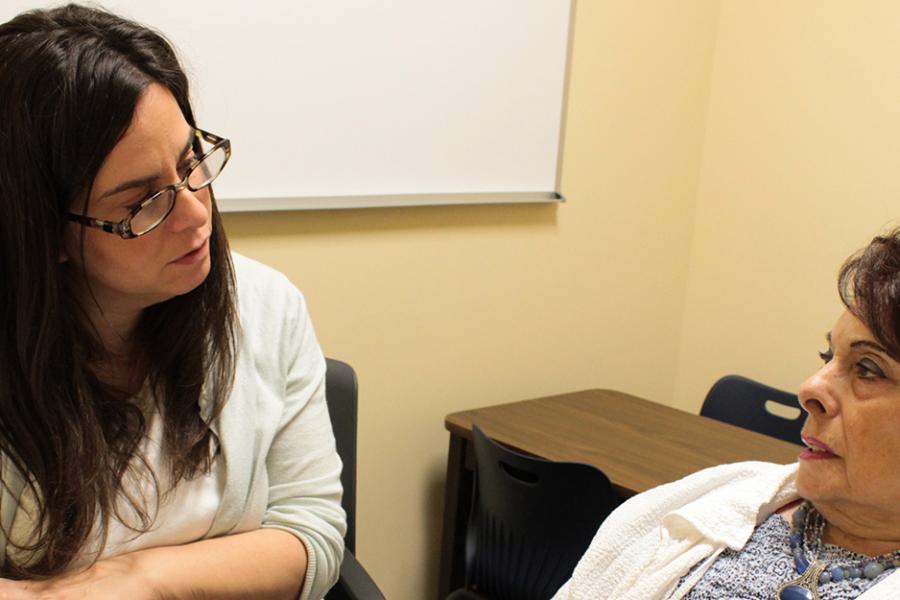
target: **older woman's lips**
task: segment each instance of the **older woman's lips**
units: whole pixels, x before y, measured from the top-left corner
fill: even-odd
[[[828,445],[814,437],[806,436],[801,436],[803,442],[807,447],[799,453],[799,458],[803,460],[814,460],[836,458],[838,457]]]

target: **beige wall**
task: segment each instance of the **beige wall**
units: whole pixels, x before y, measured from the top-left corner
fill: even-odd
[[[443,415],[459,409],[591,387],[613,387],[671,403],[676,370],[718,10],[718,0],[621,0],[612,2],[585,0],[577,4],[562,183],[568,202],[559,206],[451,207],[228,215],[225,222],[235,249],[281,269],[306,293],[325,353],[350,361],[359,373],[361,389],[359,484],[359,555],[392,600],[418,600],[432,596],[435,584],[447,435],[443,427]]]
[[[675,405],[696,411],[712,381],[726,372],[740,372],[792,390],[820,363],[815,352],[824,348],[824,338],[841,309],[835,290],[835,277],[842,260],[900,214],[900,34],[900,4],[893,0],[854,2],[728,0],[722,3],[710,98],[676,386]]]

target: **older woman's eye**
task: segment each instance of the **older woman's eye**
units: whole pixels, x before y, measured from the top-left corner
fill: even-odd
[[[857,362],[856,366],[859,376],[863,378],[876,379],[884,378],[885,376],[881,368],[872,360],[865,358]]]
[[[829,362],[834,358],[833,352],[830,348],[829,350],[817,353],[821,360],[825,363]]]

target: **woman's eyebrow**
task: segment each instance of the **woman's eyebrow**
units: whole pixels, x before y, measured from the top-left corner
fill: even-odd
[[[160,176],[158,175],[153,175],[134,179],[127,181],[106,192],[99,196],[97,200],[99,201],[127,190],[134,188],[145,188],[150,186],[154,182],[159,180]]]
[[[146,188],[161,178],[160,173],[155,175],[145,176],[129,180],[105,192],[98,197],[98,201],[126,190],[137,188]],[[192,146],[195,135],[193,127],[191,129],[186,142],[175,159],[180,163],[184,156]]]
[[[889,356],[891,355],[888,352],[884,347],[877,343],[873,341],[867,340],[861,340],[850,343],[850,347],[855,349],[861,347],[866,347],[885,354]]]
[[[850,343],[850,348],[855,349],[861,347],[869,348],[876,351],[883,353],[890,356],[890,353],[882,346],[876,342],[871,340],[867,340],[858,340]],[[829,331],[825,336],[828,346],[832,348],[832,337]]]

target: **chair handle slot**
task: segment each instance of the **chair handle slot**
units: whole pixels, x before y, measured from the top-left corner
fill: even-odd
[[[511,478],[523,484],[533,486],[539,482],[539,475],[533,472],[520,469],[501,460],[498,463],[502,471]]]
[[[764,406],[766,411],[771,415],[793,421],[802,417],[802,411],[798,408],[790,406],[771,400],[766,400]]]

